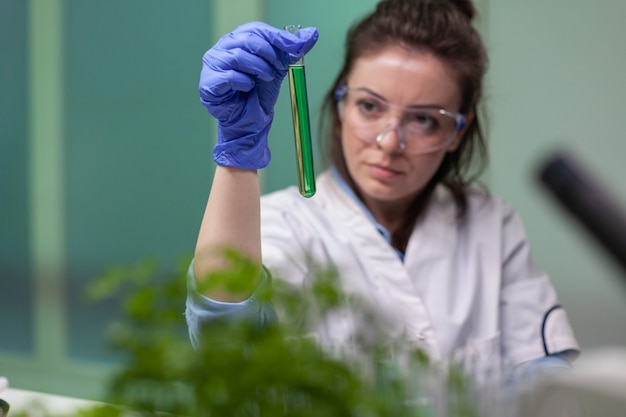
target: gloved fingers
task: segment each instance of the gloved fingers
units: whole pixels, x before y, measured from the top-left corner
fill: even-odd
[[[201,93],[201,101],[213,117],[218,121],[220,126],[225,127],[230,127],[231,129],[239,123],[241,123],[241,119],[242,115],[245,111],[245,106],[232,105],[233,102],[237,102],[241,100],[241,95],[248,95],[252,93],[244,93],[232,91],[228,94],[220,97],[221,101],[211,99],[207,102]]]
[[[315,44],[318,38],[318,32],[316,28],[312,27],[304,28],[293,34],[283,29],[276,28],[261,22],[251,22],[238,27],[228,35],[221,38],[217,45],[221,48],[229,48],[238,47],[260,56],[280,70],[293,63],[303,55],[307,53]]]
[[[214,71],[204,67],[201,72],[201,79],[199,89],[202,101],[206,103],[219,104],[230,97],[237,92],[250,92],[255,86],[255,81],[248,75],[235,70],[222,70]]]
[[[248,32],[245,33],[241,32],[237,33],[233,32],[221,38],[215,46],[215,49],[222,51],[239,51],[236,53],[246,53],[258,57],[257,59],[261,60],[279,70],[285,70],[289,63],[288,54],[284,53],[279,50],[274,48],[270,42],[254,33]]]
[[[219,71],[232,70],[240,72],[248,75],[254,79],[262,81],[272,81],[276,76],[276,70],[267,62],[263,58],[241,49],[234,49],[222,50],[214,47],[205,54],[203,58],[203,69]]]

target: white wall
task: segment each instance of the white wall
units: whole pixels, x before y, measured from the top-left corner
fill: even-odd
[[[538,187],[533,175],[541,159],[558,147],[568,149],[612,192],[622,205],[626,199],[624,159],[626,152],[626,134],[623,129],[624,123],[626,87],[626,49],[623,42],[626,37],[626,2],[607,0],[590,1],[584,0],[492,0],[484,3],[483,15],[486,19],[485,34],[491,62],[488,77],[487,105],[490,117],[490,145],[492,160],[489,178],[492,190],[506,198],[517,207],[525,221],[537,263],[551,275],[583,348],[626,344],[626,278],[613,262],[591,239],[582,228],[557,207],[549,195]]]

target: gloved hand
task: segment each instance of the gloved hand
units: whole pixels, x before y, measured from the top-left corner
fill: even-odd
[[[287,73],[287,66],[296,62],[313,47],[319,35],[316,28],[303,28],[295,34],[258,22],[253,22],[241,26],[221,38],[203,57],[203,65],[200,77],[199,88],[201,102],[218,121],[218,140],[213,152],[213,158],[218,165],[229,166],[247,169],[259,169],[269,165],[270,155],[267,140],[273,118],[274,110],[282,81]]]

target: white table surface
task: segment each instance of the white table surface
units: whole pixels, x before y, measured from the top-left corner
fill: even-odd
[[[51,414],[73,416],[78,410],[89,408],[99,404],[99,403],[92,401],[69,397],[51,394],[6,387],[2,388],[2,382],[0,382],[0,398],[7,402],[10,406],[9,413],[9,417],[14,413],[19,412],[29,411],[35,408],[40,410],[44,410]]]

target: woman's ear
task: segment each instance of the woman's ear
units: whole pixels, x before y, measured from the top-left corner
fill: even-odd
[[[465,116],[466,120],[465,127],[461,130],[456,133],[456,137],[454,141],[446,148],[447,152],[452,152],[456,151],[461,143],[468,128],[472,123],[475,116],[474,113],[470,113]]]

